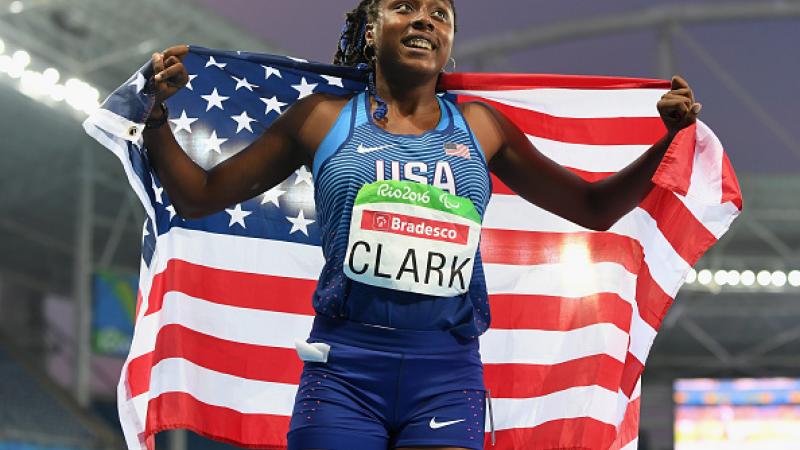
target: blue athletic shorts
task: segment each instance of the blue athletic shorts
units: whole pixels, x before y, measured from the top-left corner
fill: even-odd
[[[389,329],[316,316],[310,339],[311,343],[323,342],[331,346],[326,363],[305,362],[296,398],[288,435],[288,450],[384,450],[399,447],[430,446],[460,447],[478,450],[483,450],[485,414],[485,389],[477,339],[465,342],[446,331],[422,331]]]

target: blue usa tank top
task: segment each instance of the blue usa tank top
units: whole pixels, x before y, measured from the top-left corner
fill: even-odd
[[[362,196],[366,185],[397,182],[391,188],[409,191],[408,185],[431,190],[432,194],[419,194],[442,200],[451,207],[455,203],[470,203],[481,220],[491,195],[491,179],[483,152],[456,105],[446,99],[438,97],[441,118],[436,128],[419,135],[403,135],[390,133],[375,124],[370,113],[370,97],[362,92],[348,102],[315,154],[313,165],[317,219],[322,231],[322,247],[325,260],[313,298],[313,305],[318,315],[392,328],[422,330],[448,330],[462,338],[476,338],[488,328],[490,320],[487,290],[477,241],[480,236],[473,236],[476,247],[470,273],[464,274],[467,258],[449,260],[444,251],[425,251],[425,242],[456,241],[466,228],[448,220],[419,218],[404,212],[373,213],[369,220],[381,226],[397,225],[395,232],[397,239],[414,242],[416,246],[403,259],[400,271],[381,260],[381,245],[350,242],[351,227],[367,222],[366,215],[354,218],[354,206]],[[411,292],[354,280],[353,273],[365,273],[379,281],[404,278],[411,282],[438,284],[435,288],[459,288],[458,284],[469,280],[461,293],[441,295],[440,291]],[[353,263],[355,254],[362,257],[363,262]],[[390,192],[390,186],[384,186],[383,192]]]

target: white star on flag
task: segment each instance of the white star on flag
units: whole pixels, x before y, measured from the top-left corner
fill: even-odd
[[[207,139],[206,152],[214,151],[219,154],[222,154],[221,145],[229,139],[225,138],[218,138],[216,134],[216,130],[214,130],[211,135]]]
[[[317,84],[309,84],[304,76],[301,80],[301,84],[297,85],[292,85],[293,88],[299,92],[298,100],[303,98],[314,93],[314,89],[319,85]]]
[[[186,86],[189,90],[193,90],[192,81],[199,75],[194,75],[190,74],[189,76],[188,74],[189,79],[186,85]]]
[[[170,222],[177,214],[174,205],[171,205],[165,208],[169,213],[170,215]]]
[[[315,222],[314,220],[305,219],[303,210],[301,209],[298,214],[297,218],[286,217],[288,221],[292,223],[292,227],[289,233],[290,235],[298,231],[300,231],[308,237],[308,231],[307,226]]]
[[[243,111],[241,115],[235,116],[231,116],[232,119],[237,122],[237,128],[236,133],[238,134],[241,130],[246,129],[252,133],[253,133],[253,129],[251,127],[251,123],[257,120],[250,118],[246,111]]]
[[[281,107],[285,106],[288,104],[279,101],[276,96],[272,96],[274,97],[268,99],[264,98],[259,99],[266,105],[265,115],[268,115],[270,111],[274,111],[278,113],[278,114],[282,114]]]
[[[162,194],[165,188],[161,187],[157,187],[153,182],[152,186],[155,196],[156,202],[160,204],[163,204]]]
[[[296,177],[294,185],[300,184],[302,182],[306,182],[309,186],[313,186],[312,173],[307,170],[305,166],[301,166],[295,173]]]
[[[282,195],[286,193],[286,191],[279,189],[277,186],[264,193],[261,203],[261,205],[265,205],[267,203],[273,203],[276,207],[280,207],[279,199]]]
[[[202,95],[201,97],[208,102],[206,111],[210,110],[214,107],[218,107],[222,110],[224,110],[222,103],[223,102],[229,99],[229,97],[221,96],[218,93],[215,87],[213,91],[210,95]]]
[[[149,230],[148,232],[149,219],[145,219],[145,221],[143,227],[143,239],[150,235]]]
[[[270,66],[262,65],[262,66],[265,70],[265,79],[269,79],[273,74],[279,78],[283,78],[281,72],[277,69]]]
[[[226,209],[225,211],[231,216],[230,220],[229,227],[231,227],[235,224],[239,224],[246,229],[245,220],[246,217],[252,214],[252,212],[242,210],[241,204],[237,204],[234,209]]]
[[[141,72],[137,72],[135,79],[131,82],[130,81],[129,86],[135,86],[137,91],[137,93],[141,92],[144,87],[145,86],[147,81],[146,79]]]
[[[186,115],[186,111],[183,109],[181,116],[176,119],[170,119],[171,122],[175,124],[175,128],[172,132],[177,133],[183,130],[191,134],[192,132],[191,128],[191,124],[198,120],[198,118],[191,118]]]
[[[321,77],[327,81],[329,85],[333,86],[344,87],[343,84],[342,79],[337,77],[329,76],[325,75],[321,75]]]
[[[256,85],[251,83],[245,78],[240,79],[235,76],[230,77],[237,81],[237,84],[235,88],[235,91],[237,91],[241,88],[245,88],[252,92],[254,87],[255,88],[256,88],[260,87]]]
[[[210,56],[208,61],[205,66],[206,68],[212,66],[218,67],[218,68],[222,69],[226,67],[227,63],[217,63],[213,56]]]

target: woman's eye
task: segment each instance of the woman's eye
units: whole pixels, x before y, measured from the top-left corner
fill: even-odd
[[[446,21],[449,19],[449,15],[446,11],[440,10],[438,10],[434,12],[434,16],[435,16],[441,20]]]
[[[397,5],[395,9],[401,11],[405,12],[410,11],[412,10],[411,6],[407,3],[402,3],[398,5]]]

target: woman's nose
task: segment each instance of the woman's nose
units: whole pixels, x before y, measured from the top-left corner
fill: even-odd
[[[415,29],[424,29],[430,31],[434,30],[434,24],[432,20],[428,14],[424,12],[420,12],[413,20],[412,24]]]

